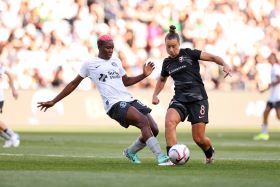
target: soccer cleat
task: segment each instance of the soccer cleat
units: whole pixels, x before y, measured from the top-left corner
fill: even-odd
[[[137,154],[136,153],[132,153],[127,149],[126,148],[123,152],[123,155],[129,159],[132,163],[136,164],[140,164],[141,162]]]
[[[158,165],[165,166],[163,165],[167,165],[167,162],[171,162],[168,156],[164,154],[162,154],[158,156]]]
[[[175,166],[174,162],[173,164],[170,160],[162,163],[157,164],[160,166]]]
[[[259,134],[253,137],[255,138],[252,139],[257,140],[262,140],[266,141],[269,140],[269,134],[267,133],[261,133]]]
[[[215,151],[213,147],[213,153],[211,157],[209,158],[206,157],[205,162],[205,164],[214,164],[214,157]]]
[[[3,146],[3,148],[5,148],[18,147],[20,144],[20,139],[18,134],[14,134],[11,138],[10,140],[6,140]]]
[[[213,164],[214,162],[214,157],[213,156],[209,158],[206,158],[205,163],[206,164]]]

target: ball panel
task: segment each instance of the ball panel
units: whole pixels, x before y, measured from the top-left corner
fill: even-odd
[[[177,145],[173,145],[170,149],[168,155],[170,158],[171,162],[172,162],[177,165],[181,165],[185,164],[188,161],[190,156],[190,152],[187,146],[183,144],[175,144]]]

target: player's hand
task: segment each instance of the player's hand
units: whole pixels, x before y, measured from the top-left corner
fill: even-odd
[[[147,62],[149,63],[145,63],[143,67],[143,73],[146,77],[150,75],[155,68],[155,66],[153,62]]]
[[[159,104],[160,101],[157,96],[153,96],[152,100],[152,104],[156,105]]]
[[[45,102],[38,102],[37,105],[38,103],[37,108],[41,108],[40,109],[41,112],[43,109],[44,112],[49,108],[51,107],[56,103],[52,101],[49,101]]]
[[[225,72],[224,78],[226,78],[228,76],[232,77],[231,76],[231,69],[228,65],[224,63],[223,68],[224,73]]]

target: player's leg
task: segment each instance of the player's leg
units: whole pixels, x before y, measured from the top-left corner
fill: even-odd
[[[151,110],[151,109],[142,103],[138,100],[136,100],[132,102],[129,103],[134,107],[140,112],[145,115],[148,120],[150,128],[151,128],[152,132],[155,137],[157,136],[159,132],[158,127],[156,123],[150,114]],[[128,148],[128,150],[131,150],[136,153],[142,149],[146,146],[145,141],[142,136],[141,133],[140,135]]]
[[[210,139],[205,135],[205,132],[206,124],[202,122],[191,125],[192,126],[192,135],[193,139],[198,146],[204,151],[206,158],[206,163],[212,163],[214,160],[213,156],[214,152],[214,150],[211,143]]]
[[[174,108],[169,108],[167,111],[165,119],[165,131],[166,147],[167,155],[170,149],[173,145],[177,144],[177,139],[176,128],[179,123],[180,123],[181,119],[180,115],[176,109]]]
[[[3,146],[5,148],[14,147],[18,147],[20,143],[19,136],[16,132],[15,134],[14,131],[12,129],[8,128],[4,122],[0,121],[0,136],[4,138],[5,142]],[[0,113],[2,113],[4,102],[5,101],[0,101]]]
[[[132,125],[135,126],[141,130],[141,134],[147,146],[148,146],[155,156],[159,163],[162,163],[168,161],[169,159],[167,156],[162,153],[159,142],[158,141],[154,136],[150,127],[148,118],[136,109],[135,107],[131,106],[130,106],[127,111],[126,119],[127,123]]]
[[[206,163],[209,164],[214,162],[214,156],[213,158],[214,153],[214,149],[212,146],[210,139],[205,135],[206,125],[208,122],[208,113],[209,107],[208,100],[200,100],[202,101],[197,101],[193,103],[190,103],[187,107],[190,112],[188,119],[192,124],[192,135],[193,139],[198,146],[203,150],[206,157]]]
[[[261,126],[261,133],[257,134],[259,135],[254,136],[254,140],[267,140],[269,139],[268,126],[268,119],[270,112],[271,111],[273,107],[272,108],[272,103],[268,102],[265,109],[263,113],[263,122]]]
[[[148,113],[146,116],[149,122],[150,127],[154,136],[156,137],[158,135],[159,131],[157,123],[155,122],[152,116]]]
[[[124,150],[124,155],[127,156],[130,154],[135,155],[137,156],[134,158],[135,162],[140,163],[140,160],[136,154],[138,152],[144,148],[146,147],[146,143],[141,134],[140,135],[129,147]],[[150,127],[154,136],[156,137],[157,136],[159,132],[158,127],[156,123],[153,119],[151,115],[148,113],[146,116],[149,122]]]
[[[280,107],[278,108],[276,108],[276,112],[278,120],[280,120]]]
[[[4,122],[0,121],[0,135],[5,141],[4,145],[3,146],[4,148],[17,147],[18,147],[20,143],[19,136],[19,135],[5,125]]]

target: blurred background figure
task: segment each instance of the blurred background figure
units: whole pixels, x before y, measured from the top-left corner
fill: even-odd
[[[253,140],[269,140],[268,125],[268,118],[271,111],[274,108],[276,111],[277,118],[280,120],[280,65],[275,53],[273,53],[268,57],[268,62],[272,65],[271,72],[271,82],[266,89],[260,91],[262,92],[262,93],[268,90],[270,90],[270,95],[268,99],[266,107],[263,113],[263,121],[261,131],[261,133],[255,136]]]
[[[5,141],[3,148],[17,147],[21,144],[20,143],[19,135],[16,133],[10,128],[2,121],[0,121],[0,135]],[[9,83],[10,89],[11,87],[13,97],[17,100],[18,94],[14,86],[12,75],[4,68],[2,64],[0,64],[0,77],[1,81],[5,73],[5,75],[7,75]],[[4,103],[4,92],[2,88],[2,85],[0,85],[0,112],[2,115]]]

